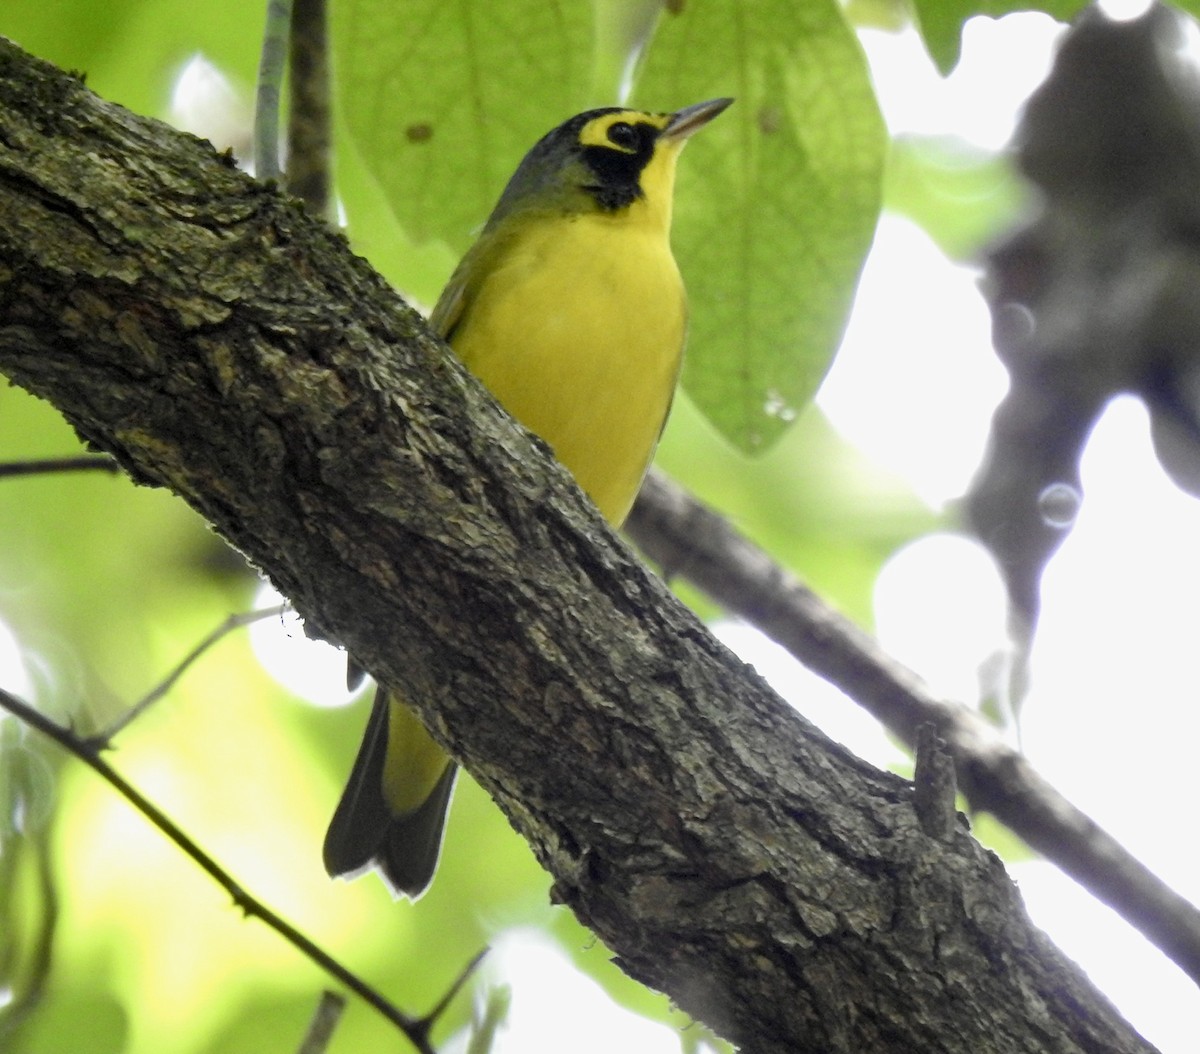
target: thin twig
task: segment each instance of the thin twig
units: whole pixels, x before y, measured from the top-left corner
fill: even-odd
[[[15,827],[15,817],[29,810],[29,798],[36,793],[34,770],[30,767],[41,763],[40,757],[27,751],[13,759],[12,754],[22,749],[18,744],[0,744],[0,755],[8,748],[6,771],[0,774],[12,781],[12,798],[2,802],[12,813],[0,828],[0,900],[11,911],[17,900],[14,888],[18,880],[18,864],[22,856],[9,841],[22,843],[32,851],[37,885],[36,902],[40,909],[40,916],[33,927],[32,949],[26,957],[28,963],[21,978],[17,978],[19,945],[14,937],[0,944],[0,975],[4,980],[10,999],[0,1010],[0,1036],[13,1033],[39,1006],[46,992],[52,964],[52,954],[59,917],[59,899],[52,868],[50,849],[51,834],[50,823],[18,833]]]
[[[256,91],[254,134],[255,175],[261,180],[278,180],[282,170],[279,157],[279,115],[287,48],[288,31],[291,19],[292,0],[268,0]]]
[[[360,997],[400,1030],[420,1054],[436,1054],[428,1039],[426,1019],[410,1017],[262,902],[249,894],[206,852],[160,809],[145,797],[104,760],[96,746],[48,718],[29,705],[0,689],[0,706],[57,743],[96,772],[225,891],[247,917],[256,917],[337,981]]]
[[[174,669],[148,693],[134,704],[120,717],[100,733],[85,740],[94,749],[106,749],[117,735],[144,713],[147,709],[170,691],[182,676],[204,653],[232,631],[283,611],[287,605],[275,605],[271,607],[230,615],[196,645]]]
[[[955,760],[960,788],[975,809],[990,812],[1030,845],[1124,917],[1200,985],[1200,911],[1174,891],[1085,814],[1071,804],[973,710],[935,696],[916,674],[892,658],[866,633],[835,610],[719,516],[660,473],[651,473],[625,528],[636,544],[668,573],[681,575],[785,648],[802,663],[846,693],[914,749],[921,726],[930,722],[944,739]]]
[[[331,121],[326,0],[293,0],[292,24],[289,39],[289,106],[287,140],[287,187],[290,192],[305,201],[314,214],[330,218],[330,179]]]
[[[507,1017],[511,1006],[511,988],[505,984],[489,989],[483,1010],[473,1020],[471,1034],[468,1043],[467,1054],[490,1054],[497,1030]]]
[[[304,1038],[298,1050],[298,1054],[325,1054],[346,1005],[346,998],[339,993],[324,989],[321,996]]]
[[[485,945],[467,964],[434,1007],[422,1019],[430,1030],[451,1002],[478,967],[490,949]]]
[[[0,478],[78,471],[99,471],[115,474],[121,471],[118,463],[112,458],[101,455],[82,455],[57,458],[38,459],[0,463]]]

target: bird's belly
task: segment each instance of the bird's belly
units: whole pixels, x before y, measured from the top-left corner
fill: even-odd
[[[685,308],[681,279],[664,237],[622,229],[601,218],[584,218],[520,245],[482,284],[452,342],[458,354],[514,417],[547,441],[610,522],[620,523],[628,512],[655,447],[673,395],[684,338]]]

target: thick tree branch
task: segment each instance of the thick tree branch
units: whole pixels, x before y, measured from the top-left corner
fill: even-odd
[[[381,679],[404,688],[433,731],[497,800],[555,877],[555,894],[616,951],[624,967],[745,1048],[759,1052],[1142,1051],[1149,1049],[1028,921],[999,863],[960,828],[943,841],[923,833],[906,782],[875,770],[824,739],[719,645],[605,526],[541,446],[510,422],[375,274],[316,219],[218,160],[206,145],[101,102],[75,81],[0,44],[0,370],[57,405],[78,429],[143,481],[171,487],[264,569],[314,627],[344,642]]]
[[[953,756],[961,788],[974,810],[989,812],[1138,928],[1200,984],[1200,913],[1045,780],[1024,756],[1007,745],[977,711],[936,696],[916,674],[882,651],[875,640],[835,610],[720,517],[659,473],[651,472],[626,526],[631,536],[649,557],[670,573],[686,577],[724,607],[762,630],[800,661],[849,695],[911,748],[917,749],[923,727],[935,727]]]

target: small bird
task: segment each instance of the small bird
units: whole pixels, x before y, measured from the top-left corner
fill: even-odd
[[[663,429],[676,386],[686,332],[686,297],[669,239],[676,160],[687,139],[732,103],[722,97],[667,114],[608,107],[581,113],[549,132],[529,151],[509,181],[479,237],[459,264],[432,313],[430,324],[512,416],[546,441],[609,522],[619,527],[631,507]],[[380,686],[347,786],[333,816],[324,844],[324,864],[330,876],[353,875],[375,866],[396,895],[421,896],[435,872],[457,768],[400,698]]]

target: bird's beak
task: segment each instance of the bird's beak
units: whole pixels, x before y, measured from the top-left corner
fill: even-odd
[[[734,102],[733,98],[718,98],[689,106],[672,114],[669,122],[661,134],[662,139],[683,141],[708,123]]]

